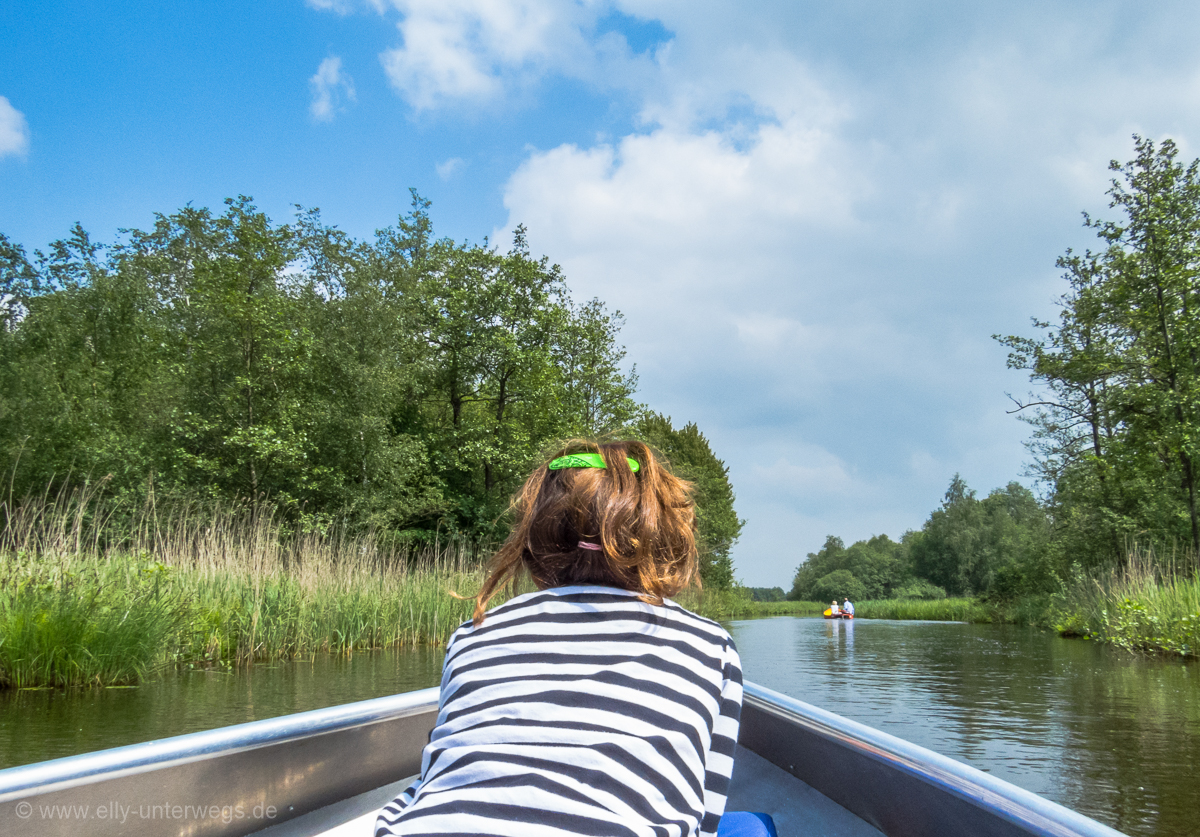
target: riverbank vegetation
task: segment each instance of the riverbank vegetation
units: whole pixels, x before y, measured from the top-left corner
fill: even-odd
[[[391,533],[337,528],[296,532],[270,510],[226,509],[212,504],[188,509],[145,506],[126,522],[126,536],[115,540],[109,523],[114,512],[97,486],[47,496],[33,497],[7,510],[6,525],[0,533],[0,688],[130,684],[172,668],[233,666],[326,653],[346,655],[377,649],[441,643],[472,614],[472,597],[483,581],[485,550],[462,536],[418,545]],[[740,587],[686,592],[687,605],[714,619],[744,614],[749,597]]]
[[[1050,626],[1067,636],[1082,636],[1110,643],[1129,650],[1200,657],[1200,579],[1190,571],[1190,561],[1179,561],[1173,556],[1163,560],[1144,550],[1133,550],[1122,565],[1111,568],[1105,572],[1088,575],[1077,573],[1057,595],[1052,596],[1045,610]]]
[[[509,250],[435,237],[425,201],[414,194],[411,211],[369,241],[356,241],[305,209],[290,224],[276,224],[244,197],[227,201],[222,215],[190,206],[103,245],[80,228],[33,255],[0,234],[0,652],[0,686],[131,682],[171,665],[237,665],[263,660],[442,641],[471,611],[452,591],[471,596],[478,587],[483,559],[508,532],[507,500],[528,471],[563,440],[577,436],[639,438],[657,449],[695,490],[702,579],[717,613],[736,601],[731,550],[742,528],[726,468],[695,423],[679,426],[634,399],[638,377],[617,339],[624,319],[598,299],[575,301],[558,267],[530,253],[520,227]]]
[[[993,621],[992,613],[973,598],[959,597],[931,600],[905,599],[868,600],[855,604],[856,616],[862,618],[877,619],[941,621],[982,622]]]
[[[135,520],[136,531],[117,548],[107,548],[104,516],[86,492],[75,492],[46,505],[31,501],[14,510],[0,556],[0,687],[103,685],[134,683],[155,672],[178,666],[225,666],[330,653],[347,655],[371,649],[441,642],[470,615],[472,602],[453,597],[452,590],[471,596],[481,583],[480,564],[468,541],[426,544],[418,548],[374,533],[312,532],[289,536],[281,521],[268,514],[251,515],[213,509],[162,516],[149,509]]]
[[[522,478],[559,441],[576,436],[636,436],[660,449],[680,475],[696,483],[703,580],[716,589],[733,584],[730,547],[741,530],[725,468],[694,423],[679,427],[634,399],[638,377],[618,339],[623,317],[598,299],[574,301],[558,266],[530,253],[522,227],[508,249],[435,237],[426,202],[414,194],[411,210],[369,241],[356,241],[324,221],[316,210],[299,210],[292,223],[276,224],[245,198],[229,199],[222,215],[192,206],[158,218],[151,231],[128,230],[110,245],[94,242],[82,228],[32,255],[0,234],[0,461],[8,510],[26,497],[103,485],[107,541],[120,543],[147,502],[164,511],[218,506],[276,520],[286,533],[373,533],[416,554],[436,543],[465,540],[480,548],[500,542],[508,530],[507,501]]]
[[[798,568],[789,598],[826,600],[838,596],[936,601],[946,596],[970,597],[969,618],[1031,623],[1141,651],[1200,657],[1200,432],[1200,188],[1200,162],[1181,164],[1175,144],[1135,138],[1135,159],[1110,165],[1115,175],[1108,194],[1118,215],[1113,221],[1084,217],[1101,242],[1099,251],[1068,252],[1058,261],[1066,283],[1056,323],[1033,321],[1037,337],[996,337],[1009,351],[1008,366],[1026,371],[1039,391],[1016,400],[1016,409],[1033,427],[1031,475],[1045,491],[1042,500],[1015,482],[980,499],[955,475],[942,504],[919,529],[905,533],[897,543],[882,535],[847,547],[835,536]]]

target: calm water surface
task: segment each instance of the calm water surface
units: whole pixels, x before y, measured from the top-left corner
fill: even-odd
[[[229,671],[216,670],[181,673],[135,688],[92,689],[73,692],[54,690],[0,691],[0,768],[252,721],[438,685],[443,657],[442,649],[419,649],[381,652],[349,658],[319,657],[315,660]]]
[[[1142,659],[1090,643],[1008,626],[862,620],[851,622],[782,617],[730,623],[748,679],[973,765],[1134,835],[1200,835],[1200,666]],[[239,670],[185,673],[134,689],[0,692],[0,768],[437,685],[442,658],[441,650],[419,649]]]
[[[730,623],[747,679],[958,759],[1134,835],[1200,835],[1200,665],[1142,659],[1093,643],[1011,626],[871,620],[844,621],[785,617]]]

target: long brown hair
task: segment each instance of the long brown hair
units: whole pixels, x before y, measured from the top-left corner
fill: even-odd
[[[577,452],[600,453],[607,467],[549,469],[547,461],[531,474],[511,502],[517,519],[509,536],[489,562],[488,577],[476,597],[474,623],[479,626],[492,597],[525,571],[539,589],[584,583],[608,585],[639,593],[646,602],[657,604],[699,580],[695,534],[695,516],[691,484],[674,476],[643,442],[632,441],[598,442],[574,439],[549,460]],[[580,548],[580,541],[599,545],[600,549]],[[636,473],[629,467],[628,457],[640,464]]]

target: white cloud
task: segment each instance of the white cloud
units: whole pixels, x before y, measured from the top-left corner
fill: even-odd
[[[735,9],[709,7],[707,20],[671,9],[663,23],[677,38],[642,93],[642,129],[589,147],[569,144],[531,152],[504,187],[509,227],[524,222],[534,251],[552,254],[578,296],[598,295],[627,315],[624,338],[642,373],[642,398],[683,420],[697,420],[729,464],[749,528],[735,558],[749,583],[781,583],[769,562],[799,537],[812,552],[830,532],[853,539],[920,526],[957,470],[982,493],[1021,475],[1027,429],[1006,414],[1004,392],[1024,385],[989,334],[1022,330],[1031,315],[1045,315],[1053,295],[1054,257],[1080,240],[1079,210],[1103,211],[1108,158],[1128,155],[1132,130],[1183,140],[1200,126],[1177,102],[1196,99],[1200,60],[1130,73],[1106,35],[1030,36],[1015,17],[980,41],[932,32],[931,59],[906,57],[908,65],[856,66],[867,50],[826,57],[821,72],[788,37],[739,32]]]
[[[685,259],[693,248],[718,253],[735,242],[772,237],[785,228],[852,228],[854,197],[867,187],[844,161],[831,133],[796,120],[759,126],[746,148],[738,148],[720,131],[693,132],[662,128],[647,134],[631,134],[614,144],[582,149],[572,144],[532,154],[508,180],[504,201],[514,219],[518,217],[553,241],[606,258],[612,257],[612,240],[636,241],[658,254],[668,250]],[[728,287],[731,276],[712,276],[722,286]],[[688,283],[699,278],[688,273]]]
[[[0,96],[0,158],[9,155],[24,157],[28,151],[30,139],[30,133],[27,121],[23,113],[13,107],[9,100],[5,96]]]
[[[397,25],[403,44],[384,52],[380,57],[390,82],[416,108],[430,108],[448,99],[486,100],[500,95],[505,78],[514,74],[568,68],[591,49],[580,30],[593,16],[597,3],[546,0],[392,0],[402,16]]]
[[[306,0],[306,5],[320,11],[330,11],[340,15],[346,15],[353,11],[357,4],[352,0]]]
[[[322,122],[331,122],[340,108],[343,99],[353,102],[357,100],[353,81],[348,74],[343,72],[341,57],[333,56],[324,59],[319,66],[317,72],[309,80],[312,97],[309,114],[316,120]]]
[[[603,89],[640,87],[653,72],[654,58],[647,53],[633,54],[623,35],[614,30],[598,31],[598,23],[611,14],[622,14],[623,0],[389,0],[399,15],[397,25],[401,43],[379,55],[390,84],[419,111],[455,103],[493,104],[552,75],[584,80]]]
[[[759,485],[759,490],[794,502],[820,502],[832,495],[853,495],[861,497],[861,486],[857,486],[850,467],[838,457],[818,446],[789,446],[789,456],[779,458],[768,465],[756,465],[751,468],[751,478]],[[799,461],[790,461],[793,456]]]
[[[1022,473],[1026,428],[1005,414],[1004,392],[1025,386],[989,334],[1022,332],[1030,315],[1047,316],[1058,289],[1053,262],[1062,249],[1095,243],[1079,226],[1080,209],[1104,214],[1108,159],[1128,156],[1132,131],[1187,143],[1200,129],[1200,58],[1188,40],[1200,16],[1179,4],[1128,17],[1123,1],[1103,0],[1081,16],[1076,2],[1020,0],[1007,6],[869,0],[854,4],[633,0],[392,0],[401,42],[381,56],[391,84],[416,109],[500,101],[547,78],[575,78],[600,93],[619,91],[637,116],[630,124],[574,125],[570,137],[604,134],[590,145],[554,142],[530,151],[503,187],[508,229],[526,223],[532,248],[561,263],[576,297],[600,296],[627,316],[623,337],[642,374],[642,399],[682,421],[696,420],[729,465],[749,527],[735,558],[749,583],[783,583],[774,553],[814,551],[830,532],[853,539],[915,527],[936,506],[955,470],[983,493]],[[596,34],[613,12],[659,23],[673,39],[646,54],[634,54],[621,36]],[[436,167],[443,179],[458,169],[449,159]]]
[[[440,179],[447,182],[453,176],[464,167],[465,163],[463,159],[457,157],[453,157],[435,165],[435,169]]]

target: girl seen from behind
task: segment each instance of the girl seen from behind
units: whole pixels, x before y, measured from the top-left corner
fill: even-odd
[[[447,646],[436,725],[424,750],[420,779],[381,811],[375,836],[430,834],[513,835],[636,835],[682,837],[715,835],[724,810],[739,724],[742,696],[740,663],[734,643],[724,629],[668,600],[699,580],[690,485],[674,476],[642,443],[627,441],[606,443],[574,442],[532,473],[514,499],[515,526],[490,563],[488,576],[476,598],[474,619],[456,630]],[[491,598],[525,574],[537,589],[487,611]]]

